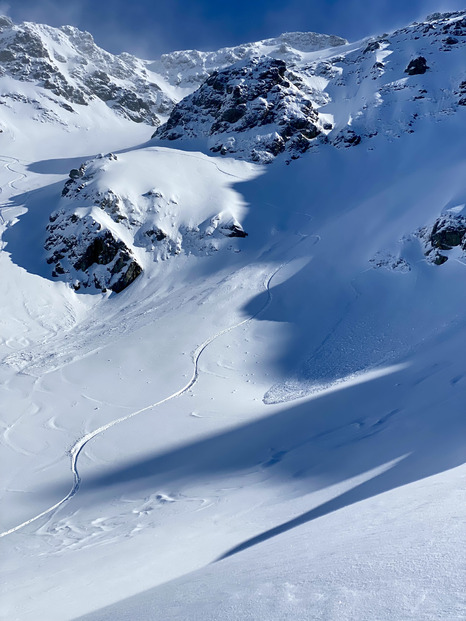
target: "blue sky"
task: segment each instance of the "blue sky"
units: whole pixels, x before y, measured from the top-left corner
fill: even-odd
[[[91,32],[99,45],[115,53],[126,51],[149,58],[176,49],[196,48],[206,50],[274,36],[285,31],[304,30],[337,34],[353,40],[369,35],[383,32],[422,18],[434,11],[466,8],[466,0],[254,0],[0,0],[0,12],[6,13],[15,21],[37,21],[57,26],[68,23]]]

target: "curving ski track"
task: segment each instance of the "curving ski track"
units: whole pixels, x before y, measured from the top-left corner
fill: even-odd
[[[265,303],[256,313],[234,325],[224,329],[204,341],[193,353],[193,373],[188,383],[177,391],[157,402],[108,423],[81,437],[73,446],[70,451],[71,463],[71,470],[73,477],[73,484],[67,495],[52,506],[20,524],[0,533],[0,537],[7,536],[52,513],[62,506],[75,496],[79,490],[81,481],[78,469],[78,461],[80,453],[91,440],[111,428],[149,410],[153,409],[184,394],[194,386],[199,377],[199,363],[201,355],[212,342],[223,335],[251,321],[268,308],[272,300],[272,296],[270,288],[271,282],[274,277],[287,263],[283,263],[270,274],[265,280],[264,287],[267,294],[267,299]]]
[[[0,194],[3,193],[3,188],[7,185],[12,189],[17,190],[21,190],[15,184],[15,182],[25,179],[27,175],[11,168],[11,164],[16,164],[20,165],[20,161],[16,158],[10,156],[0,155],[0,161],[4,163],[3,167],[12,173],[19,175],[19,176],[0,187]],[[4,206],[0,206],[0,218],[2,223],[5,224],[5,219],[3,215],[3,209],[8,208]]]

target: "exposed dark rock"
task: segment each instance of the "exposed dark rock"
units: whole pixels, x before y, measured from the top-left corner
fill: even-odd
[[[380,43],[377,41],[370,41],[367,45],[365,49],[363,50],[363,54],[376,51],[376,50],[380,49]]]
[[[133,260],[124,274],[120,278],[117,282],[112,285],[111,289],[116,293],[118,293],[122,291],[132,283],[142,272],[142,268],[137,262]]]
[[[420,56],[410,61],[405,71],[408,75],[418,75],[426,73],[428,68],[426,59],[422,56]]]
[[[231,108],[224,111],[221,120],[226,121],[231,124],[234,124],[242,118],[246,112],[246,104],[242,104],[235,108]]]
[[[420,230],[418,234],[424,243],[424,251],[428,261],[437,265],[441,265],[447,261],[449,257],[444,253],[455,247],[461,246],[462,250],[466,252],[466,217],[462,215],[453,213],[447,213],[436,220],[432,227],[426,227]]]
[[[104,291],[108,289],[117,292],[121,291],[132,282],[142,271],[131,250],[122,239],[108,229],[104,228],[94,217],[91,208],[81,215],[64,207],[51,214],[47,227],[48,235],[44,246],[48,254],[47,263],[53,266],[53,277],[64,276],[76,288],[93,286]],[[79,195],[83,205],[91,201],[105,211],[116,221],[126,218],[119,211],[121,199],[110,190],[104,193],[90,191],[89,185],[93,180],[95,172],[89,162],[71,170],[62,194],[69,200]],[[118,158],[111,153],[104,156],[97,156],[97,160],[105,159],[112,161]]]
[[[66,79],[61,74],[57,73],[50,79],[45,79],[43,83],[43,87],[52,91],[56,95],[64,98],[73,103],[85,106],[88,105],[85,95],[82,91],[67,83]]]
[[[158,228],[152,228],[152,229],[145,231],[145,235],[149,237],[152,240],[158,241],[158,242],[162,241],[167,238],[167,234],[165,232]]]
[[[240,226],[233,224],[232,225],[225,227],[224,228],[228,237],[233,237],[244,238],[248,236],[248,232],[247,234]]]
[[[4,40],[0,54],[0,65],[4,73],[22,81],[32,82],[60,98],[58,104],[70,112],[75,112],[69,104],[86,105],[97,97],[103,101],[117,113],[136,122],[157,126],[161,123],[157,114],[166,114],[173,108],[173,101],[155,83],[148,81],[148,76],[141,67],[139,72],[133,71],[139,61],[127,53],[116,57],[98,48],[95,44],[91,35],[72,27],[63,27],[51,37],[68,37],[67,43],[72,53],[72,63],[57,51],[50,55],[46,46],[43,42],[43,33],[27,23],[16,27],[8,18],[1,18],[0,30],[11,28],[10,36]],[[44,112],[49,113],[46,103]],[[49,95],[46,100],[53,100]],[[123,87],[122,80],[127,83]],[[41,26],[44,30],[49,27]]]
[[[438,252],[435,252],[432,261],[435,265],[441,265],[447,261],[448,259],[448,257]]]
[[[74,180],[78,178],[83,177],[84,173],[84,167],[83,165],[79,168],[81,169],[72,169],[69,174],[70,179]]]
[[[458,102],[459,105],[466,106],[466,81],[462,81],[459,86],[459,92],[460,98]]]
[[[10,50],[8,49],[4,49],[6,50],[0,50],[0,62],[7,62],[12,61],[16,58],[15,57],[14,53]]]
[[[369,263],[370,262],[374,268],[378,269],[383,268],[392,271],[403,273],[407,273],[411,271],[411,267],[409,263],[401,256],[394,255],[390,252],[386,251],[378,251],[374,257],[370,259]]]
[[[82,257],[74,264],[74,268],[78,270],[85,271],[94,264],[99,264],[106,265],[112,261],[120,250],[124,250],[125,247],[122,241],[116,241],[115,239],[109,231],[105,231],[105,233],[95,238],[87,248]]]
[[[456,20],[456,21],[445,24],[443,28],[443,32],[448,33],[455,38],[459,37],[466,36],[466,17],[463,16],[462,19]],[[458,11],[458,15],[460,14]]]
[[[86,84],[93,94],[103,101],[106,102],[114,99],[117,91],[116,85],[112,84],[108,75],[102,71],[96,71],[86,79]]]
[[[361,136],[357,134],[351,129],[345,129],[337,135],[333,142],[336,146],[340,146],[349,147],[358,145],[361,141]]]
[[[77,181],[83,178],[85,174],[85,164],[81,164],[80,169],[72,169],[69,174],[69,179],[65,182],[64,187],[61,193],[63,197],[69,195],[72,188],[75,194],[79,192],[82,186],[77,185]]]
[[[58,262],[55,267],[55,268],[52,273],[53,276],[57,277],[57,276],[65,274],[65,271],[61,264]]]
[[[14,25],[10,18],[6,17],[8,16],[0,16],[0,29],[4,29],[12,27]]]
[[[437,250],[433,250],[432,248],[425,253],[430,263],[432,263],[435,265],[442,265],[448,261],[448,257]]]
[[[53,222],[59,217],[63,218],[61,224],[49,225],[49,236],[44,247],[51,253],[46,263],[54,265],[52,276],[57,277],[70,273],[71,268],[83,274],[73,281],[75,290],[82,285],[86,288],[92,284],[103,291],[109,289],[115,292],[120,292],[136,279],[142,273],[142,269],[122,240],[116,239],[109,230],[99,233],[100,226],[95,223],[88,225],[74,214],[66,218],[63,213],[54,216]],[[85,232],[78,237],[69,231],[69,223],[79,222],[86,227]],[[97,266],[105,266],[106,270],[98,271]],[[70,267],[64,268],[63,261]]]
[[[434,225],[430,235],[429,240],[433,247],[445,250],[449,250],[453,247],[461,245],[466,236],[466,218],[459,216],[447,216],[437,220]]]
[[[43,44],[39,36],[31,32],[26,28],[23,30],[17,31],[14,39],[11,48],[18,51],[27,53],[29,57],[41,59],[50,59],[47,49]]]

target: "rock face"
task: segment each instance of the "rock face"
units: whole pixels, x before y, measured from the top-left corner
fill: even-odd
[[[55,29],[27,23],[17,28],[7,19],[0,20],[0,67],[6,79],[36,83],[38,96],[33,105],[47,115],[47,101],[55,99],[69,116],[80,106],[104,105],[131,120],[156,125],[153,140],[170,141],[168,146],[184,148],[184,141],[197,140],[213,154],[269,164],[282,154],[287,163],[311,149],[374,149],[383,138],[391,141],[415,131],[418,125],[462,113],[466,102],[466,84],[463,59],[466,51],[466,11],[431,15],[426,21],[363,41],[360,45],[346,45],[345,40],[312,33],[288,33],[277,38],[213,52],[177,51],[152,62],[139,60],[129,55],[112,56],[95,46],[91,36],[70,27]],[[240,212],[231,213],[216,205],[210,213],[188,219],[179,218],[176,193],[147,188],[129,197],[124,187],[115,188],[117,174],[111,182],[102,183],[101,169],[118,163],[113,155],[74,168],[65,184],[59,209],[51,216],[46,247],[54,275],[81,287],[120,291],[141,274],[146,259],[165,260],[181,253],[210,253],[247,236],[239,220]],[[465,248],[464,216],[452,213],[441,217],[421,234],[428,260],[437,264],[445,263],[452,248]],[[411,269],[400,253],[383,251],[374,258],[372,265],[402,272]],[[28,100],[20,89],[0,95],[0,104],[11,105]],[[139,171],[120,170],[122,178],[139,177]],[[157,83],[169,85],[169,98]],[[166,122],[158,127],[159,115]]]
[[[450,113],[453,106],[466,105],[465,77],[454,57],[464,55],[466,40],[466,12],[457,11],[429,16],[425,22],[415,23],[392,33],[365,40],[358,48],[338,37],[313,33],[286,33],[278,37],[211,52],[179,51],[164,55],[156,61],[144,61],[128,54],[112,55],[96,46],[90,34],[69,26],[56,28],[30,23],[15,25],[7,18],[0,19],[0,105],[13,110],[28,104],[34,109],[33,119],[42,122],[55,122],[63,125],[80,123],[79,113],[85,106],[156,127],[173,113],[158,137],[193,136],[208,138],[209,148],[248,159],[267,162],[283,151],[294,158],[307,149],[315,134],[320,132],[319,142],[326,139],[339,146],[355,146],[359,139],[351,140],[350,131],[363,142],[381,133],[393,138],[413,130],[420,119]],[[419,88],[419,79],[427,70],[431,75],[451,72],[452,80],[441,84],[440,80],[426,81],[425,88]],[[260,88],[257,72],[260,64],[270,74],[261,94],[253,96]],[[286,63],[281,82],[275,80],[270,62]],[[216,89],[224,81],[226,102],[220,103],[221,91]],[[202,100],[210,94],[218,107],[210,107]],[[403,112],[399,116],[383,110],[394,106]],[[28,94],[23,83],[35,85]],[[244,92],[235,100],[236,86]],[[244,126],[250,112],[251,127]],[[196,113],[200,115],[200,123],[194,123]],[[198,103],[192,107],[194,97]]]
[[[406,242],[411,242],[416,239],[421,242],[423,252],[428,262],[434,265],[442,265],[448,261],[450,252],[455,249],[455,255],[459,251],[460,256],[466,257],[466,215],[464,215],[464,205],[449,209],[432,223],[419,229],[414,233],[409,234],[398,241],[396,253],[386,250],[377,252],[375,256],[369,261],[374,268],[384,268],[395,271],[408,273],[412,267],[403,256],[403,247]]]
[[[408,75],[420,75],[425,73],[428,68],[426,59],[422,56],[420,56],[410,61],[405,71]]]
[[[466,218],[459,216],[451,216],[439,218],[435,223],[431,232],[429,240],[433,247],[444,250],[448,250],[456,246],[463,245],[461,246],[466,247]]]
[[[63,276],[72,283],[76,290],[91,288],[95,288],[104,291],[108,289],[117,293],[123,290],[135,280],[141,273],[142,269],[129,248],[121,240],[116,238],[109,230],[103,230],[100,224],[91,217],[79,218],[74,214],[68,215],[64,210],[52,214],[50,223],[47,227],[48,233],[45,248],[49,254],[46,263],[53,265],[52,276],[56,278]]]
[[[65,202],[63,206],[51,215],[47,228],[48,234],[45,244],[45,248],[48,254],[47,263],[53,266],[52,277],[62,277],[71,282],[76,290],[83,288],[94,288],[104,291],[108,289],[117,293],[129,286],[142,272],[142,268],[136,259],[132,250],[94,214],[92,208],[79,215]],[[66,201],[75,200],[95,202],[95,206],[115,218],[118,198],[110,193],[94,195],[88,188],[92,181],[95,171],[90,170],[84,163],[80,168],[71,170],[69,178],[63,189],[62,194]],[[116,161],[116,156],[110,154],[102,160]]]
[[[114,112],[130,120],[155,126],[160,124],[159,115],[166,115],[174,103],[149,76],[143,62],[128,54],[115,56],[102,50],[95,44],[91,35],[70,26],[56,28],[30,23],[15,25],[7,18],[0,18],[0,76],[6,76],[24,82],[31,82],[39,88],[42,95],[41,107],[47,110],[50,101],[54,101],[69,112],[79,112],[79,108],[98,100],[105,102]],[[7,103],[13,93],[4,90],[3,103]]]
[[[361,136],[357,134],[351,129],[345,129],[338,134],[333,140],[333,144],[336,146],[349,147],[358,145],[361,141]]]
[[[407,273],[411,271],[411,267],[407,261],[403,257],[397,256],[389,252],[378,251],[373,258],[369,260],[369,261],[374,269],[378,269],[383,268],[392,271],[403,273]]]
[[[322,130],[318,114],[309,98],[302,89],[303,83],[301,78],[288,69],[283,60],[263,58],[237,63],[227,69],[212,74],[199,89],[176,105],[167,122],[155,132],[154,137],[171,140],[187,137],[192,138],[208,137],[209,149],[215,153],[236,154],[256,162],[267,163],[280,153],[286,150],[295,155],[306,151]]]
[[[420,232],[420,237],[424,241],[425,249],[425,253],[429,261],[438,265],[445,263],[448,259],[447,252],[455,247],[461,247],[462,251],[466,251],[466,217],[460,214],[447,213],[436,220],[432,227],[423,228]]]
[[[465,80],[460,83],[459,88],[459,97],[460,95],[458,102],[459,105],[466,106],[466,80]]]

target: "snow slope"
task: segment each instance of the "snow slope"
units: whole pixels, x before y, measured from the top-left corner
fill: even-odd
[[[10,620],[200,619],[449,620],[464,619],[464,495],[466,359],[465,260],[462,242],[439,249],[448,259],[438,266],[426,254],[435,238],[435,221],[463,215],[466,202],[466,107],[459,104],[464,46],[460,14],[434,18],[375,41],[381,47],[365,52],[369,41],[349,45],[334,66],[341,76],[315,82],[326,98],[319,105],[336,132],[288,164],[286,153],[265,167],[231,155],[213,156],[202,141],[147,142],[152,128],[106,111],[98,118],[89,106],[79,129],[38,122],[18,107],[8,113],[23,121],[5,140],[1,158],[2,310],[0,321],[1,472],[2,618]],[[56,210],[96,222],[124,242],[143,269],[133,283],[118,294],[95,287],[72,288],[76,272],[53,278],[44,247],[50,215]],[[383,75],[373,81],[366,58],[389,50]],[[423,75],[403,74],[410,60],[424,54],[429,68]],[[61,196],[70,171],[85,162],[85,175],[68,184],[72,196]],[[111,190],[118,199],[119,216],[97,204]],[[317,63],[336,55],[332,48],[307,51]],[[335,139],[350,130],[362,139],[358,142]],[[388,87],[375,116],[373,100]],[[229,237],[232,224],[249,235]],[[458,43],[438,44],[451,35]]]

